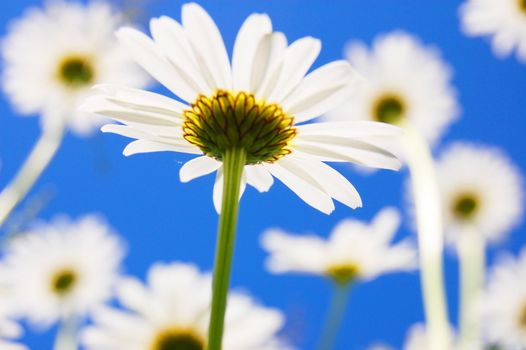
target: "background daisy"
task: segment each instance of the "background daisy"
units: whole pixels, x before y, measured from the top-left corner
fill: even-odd
[[[522,0],[468,0],[463,3],[460,9],[460,15],[462,23],[462,28],[467,35],[474,36],[484,36],[490,38],[492,47],[494,52],[498,57],[502,58],[509,55],[514,51],[516,51],[517,56],[521,61],[526,62],[526,3]]]
[[[502,256],[492,269],[485,294],[479,306],[483,316],[485,333],[490,341],[494,342],[505,349],[516,350],[526,347],[526,249],[523,248],[516,259],[509,255]]]
[[[385,208],[374,218],[370,224],[356,220],[348,219],[341,222],[336,226],[327,240],[311,235],[302,236],[289,234],[280,230],[273,229],[265,232],[261,239],[262,245],[270,254],[266,262],[267,268],[274,273],[285,273],[289,272],[314,274],[328,277],[339,283],[347,283],[355,279],[369,280],[385,273],[412,270],[416,268],[416,251],[409,239],[395,244],[390,244],[398,228],[400,219],[398,211],[393,208]]]
[[[3,39],[1,50],[4,63],[2,82],[4,90],[14,105],[17,111],[24,115],[39,115],[45,127],[60,127],[65,123],[77,134],[91,133],[103,122],[102,118],[75,110],[78,105],[89,93],[92,85],[103,82],[120,83],[138,87],[144,86],[147,80],[146,76],[125,53],[112,34],[123,21],[122,15],[113,11],[110,5],[103,2],[94,2],[84,5],[75,2],[53,1],[43,8],[29,8],[23,16],[10,24],[9,31]]]
[[[345,51],[346,58],[365,79],[355,95],[344,104],[326,114],[326,120],[369,120],[385,122],[401,126],[412,125],[432,144],[437,142],[458,115],[458,107],[455,91],[451,84],[451,68],[443,59],[436,48],[424,45],[416,36],[400,31],[396,31],[376,38],[370,48],[363,43],[355,41],[347,44]]]
[[[455,242],[462,236],[462,232],[473,228],[487,240],[492,241],[501,239],[513,228],[518,224],[524,208],[524,198],[523,179],[519,170],[513,163],[502,151],[495,147],[466,143],[457,142],[449,146],[442,154],[437,163],[437,171],[442,199],[442,210],[444,217],[445,228],[450,241]]]
[[[111,296],[111,289],[124,253],[121,241],[100,218],[90,215],[73,221],[65,218],[58,218],[50,224],[40,224],[29,232],[17,235],[10,240],[5,253],[3,272],[7,286],[11,290],[18,313],[38,325],[47,326],[58,320],[83,316]]]
[[[146,285],[134,278],[127,278],[119,282],[117,292],[118,301],[125,309],[105,308],[99,309],[94,316],[94,325],[87,328],[84,333],[84,342],[88,350],[140,350],[149,349],[154,350],[181,349],[204,350],[206,346],[206,341],[210,312],[211,290],[211,274],[200,272],[195,265],[180,263],[156,264],[149,269]],[[230,294],[226,316],[223,348],[227,350],[285,350],[290,348],[277,336],[284,323],[284,317],[280,311],[262,306],[247,295],[234,292]]]

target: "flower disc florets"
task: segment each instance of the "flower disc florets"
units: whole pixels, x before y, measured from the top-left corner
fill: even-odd
[[[394,94],[389,94],[382,97],[378,99],[374,105],[373,110],[373,116],[377,121],[396,125],[401,123],[403,121],[406,108],[401,98]]]
[[[208,156],[221,160],[227,150],[237,148],[246,150],[246,164],[255,164],[265,162],[273,162],[290,153],[289,143],[296,136],[296,130],[293,126],[294,118],[286,114],[279,105],[266,103],[262,101],[257,101],[254,95],[244,92],[234,93],[222,90],[218,90],[213,96],[207,97],[202,95],[192,104],[192,108],[184,111],[183,135],[186,140],[200,148]]]
[[[190,331],[186,330],[172,329],[174,330],[169,329],[161,333],[155,340],[151,347],[151,350],[205,350],[205,343],[203,339],[199,336]]]

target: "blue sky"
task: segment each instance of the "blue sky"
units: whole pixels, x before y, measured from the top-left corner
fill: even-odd
[[[243,20],[252,12],[265,12],[271,16],[275,28],[285,33],[290,41],[307,34],[322,39],[323,47],[315,67],[339,58],[347,40],[360,40],[369,44],[377,35],[400,29],[416,35],[427,44],[434,45],[454,70],[453,84],[457,90],[462,116],[451,128],[435,151],[438,155],[441,149],[452,141],[465,140],[500,146],[524,172],[526,168],[524,134],[526,130],[525,66],[512,57],[503,60],[495,58],[486,39],[465,37],[460,30],[458,12],[459,0],[330,0],[298,0],[234,1],[199,1],[210,13],[223,33],[228,49],[232,48],[235,35]],[[88,139],[68,135],[58,154],[31,193],[29,199],[51,192],[52,198],[40,215],[44,220],[62,212],[74,217],[91,212],[101,213],[129,244],[124,271],[142,278],[151,264],[157,261],[192,261],[208,271],[212,266],[217,218],[212,203],[213,175],[184,184],[179,183],[178,171],[188,156],[174,153],[145,154],[126,158],[120,154],[127,140],[115,135],[99,133]],[[280,308],[286,313],[288,322],[284,332],[300,349],[312,349],[320,331],[330,292],[330,284],[320,278],[304,276],[272,276],[262,267],[265,254],[259,244],[259,237],[266,228],[277,227],[300,233],[314,232],[326,236],[339,220],[350,217],[368,220],[385,205],[398,206],[405,213],[404,186],[408,172],[381,171],[366,177],[347,167],[338,167],[357,187],[364,201],[364,208],[352,210],[339,204],[333,214],[328,216],[309,207],[277,181],[267,194],[260,194],[250,187],[242,199],[232,281],[234,287],[249,291],[264,304]],[[423,319],[418,273],[386,275],[371,282],[355,286],[336,349],[362,349],[376,341],[383,341],[397,347],[401,346],[408,326]],[[37,118],[21,118],[16,115],[5,95],[0,95],[0,186],[4,186],[14,173],[34,143],[39,131]],[[0,30],[3,37],[10,19],[20,16],[26,7],[41,4],[33,0],[19,0],[0,3]],[[165,15],[180,19],[180,0],[145,0],[145,17]],[[446,254],[447,287],[452,321],[456,322],[457,267],[454,255]],[[526,242],[525,227],[523,223],[502,243],[490,250],[489,263],[500,250],[517,253]],[[29,331],[26,339],[33,349],[49,349],[53,334]],[[411,234],[409,221],[405,220],[398,239]]]

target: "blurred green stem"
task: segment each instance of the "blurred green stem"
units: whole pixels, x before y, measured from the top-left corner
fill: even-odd
[[[329,350],[333,349],[336,339],[344,317],[348,302],[349,296],[349,291],[351,283],[334,283],[333,294],[327,314],[324,327],[320,339],[317,349],[320,350]]]
[[[76,317],[71,316],[62,319],[58,329],[53,349],[56,350],[77,350],[77,330],[78,326]]]
[[[459,323],[460,327],[459,344],[459,349],[463,350],[482,349],[480,323],[480,318],[477,309],[481,292],[483,288],[485,265],[485,244],[484,239],[479,232],[474,229],[466,229],[463,233],[458,242],[458,249],[460,268],[460,277],[461,281],[460,292],[460,308]]]
[[[246,159],[246,152],[242,149],[231,149],[224,154],[223,159],[223,185],[222,204],[218,230],[212,292],[211,316],[210,320],[208,338],[208,350],[221,350],[224,322],[230,278],[233,253],[234,249],[239,205],[239,197],[241,180]]]
[[[428,338],[428,350],[449,350],[451,343],[450,331],[444,285],[443,260],[443,229],[440,196],[434,162],[428,144],[413,126],[407,125],[404,129],[402,140],[405,155],[411,175],[411,185],[415,208],[420,262],[421,280]]]
[[[64,125],[59,127],[49,128],[44,128],[42,134],[22,166],[19,171],[8,185],[4,188],[0,194],[0,226],[2,226],[13,210],[17,205],[27,194],[53,158],[62,142],[64,133]]]

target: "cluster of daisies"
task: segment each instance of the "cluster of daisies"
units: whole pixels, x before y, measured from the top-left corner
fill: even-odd
[[[202,7],[194,3],[183,5],[181,22],[165,16],[150,20],[150,36],[124,24],[126,19],[104,3],[82,4],[55,2],[42,9],[31,9],[24,18],[14,22],[2,44],[2,87],[20,114],[41,116],[42,129],[66,128],[81,136],[98,129],[134,139],[124,150],[124,155],[165,151],[185,153],[196,156],[181,167],[179,175],[182,183],[216,172],[212,198],[218,212],[222,209],[227,157],[241,157],[240,198],[247,184],[265,193],[277,179],[309,205],[328,215],[335,209],[335,200],[353,209],[362,206],[362,199],[348,179],[326,162],[352,163],[364,169],[398,169],[408,157],[400,139],[407,130],[416,130],[430,147],[435,147],[459,113],[450,69],[434,48],[426,46],[410,33],[395,32],[379,36],[371,47],[356,41],[346,47],[346,60],[332,62],[310,71],[321,49],[321,41],[308,36],[289,43],[283,33],[274,31],[268,15],[254,13],[245,20],[236,37],[231,60],[216,24]],[[124,242],[100,216],[89,215],[76,219],[60,217],[49,223],[37,222],[5,238],[0,263],[0,349],[13,350],[27,349],[19,342],[23,329],[15,321],[24,320],[42,330],[58,324],[56,350],[75,350],[79,345],[92,350],[206,350],[212,293],[212,276],[191,263],[153,263],[144,282],[123,272],[122,262],[126,251]],[[414,238],[396,239],[402,216],[397,209],[386,206],[368,222],[348,218],[337,224],[329,237],[289,233],[276,227],[261,234],[261,245],[268,253],[265,266],[270,273],[301,273],[326,277],[338,288],[366,282],[384,274],[418,269],[418,249]],[[461,142],[448,145],[435,160],[446,243],[458,251],[467,237],[475,235],[484,246],[500,241],[518,224],[524,210],[523,179],[515,164],[497,147]],[[506,256],[493,267],[476,307],[483,324],[483,343],[509,350],[526,348],[526,250],[517,257]],[[245,292],[229,292],[222,346],[227,350],[252,350],[291,349],[295,346],[280,333],[286,321],[282,311],[265,306]],[[493,48],[502,56],[516,49],[518,57],[526,59],[526,2],[521,0],[468,0],[460,10],[466,33],[493,36]],[[419,323],[410,329],[404,350],[430,350],[426,326]],[[143,90],[154,78],[175,96],[170,97]],[[389,348],[381,344],[370,349]]]

